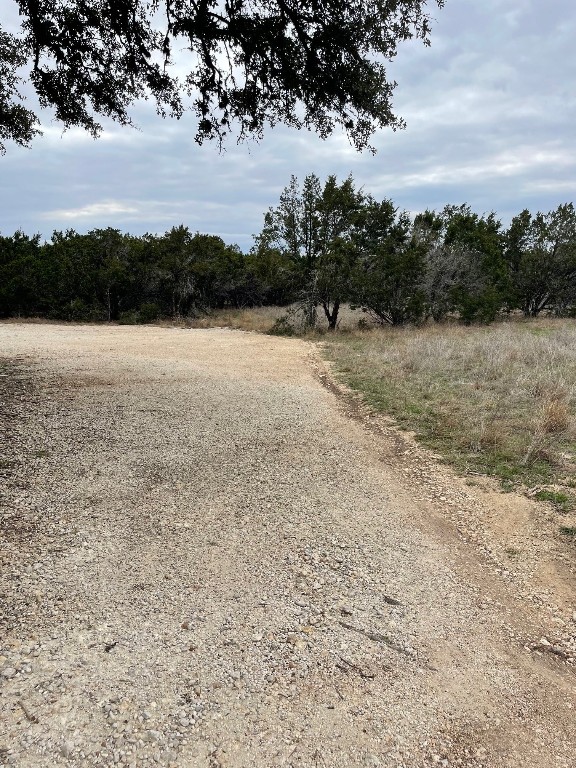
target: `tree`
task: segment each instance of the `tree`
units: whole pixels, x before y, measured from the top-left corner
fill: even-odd
[[[38,126],[39,122],[37,117],[21,103],[22,98],[18,89],[22,81],[17,74],[19,68],[25,66],[28,58],[25,51],[16,37],[7,33],[0,28],[0,153],[4,155],[5,149],[4,141],[11,140],[22,146],[28,146],[34,137],[40,133]]]
[[[258,295],[255,299],[255,304],[264,305],[285,305],[290,303],[296,298],[297,290],[297,277],[295,264],[278,248],[269,245],[264,241],[257,241],[245,259],[246,274],[258,285]]]
[[[311,326],[315,323],[317,305],[322,306],[330,330],[336,329],[340,307],[349,290],[351,268],[358,251],[355,238],[357,229],[361,221],[365,195],[356,190],[351,175],[339,185],[334,175],[329,176],[323,187],[314,173],[305,177],[301,189],[297,178],[293,176],[281,195],[279,205],[266,213],[263,231],[256,238],[256,250],[274,248],[293,262],[300,276],[301,298],[305,313],[305,323]]]
[[[21,315],[29,315],[36,314],[42,301],[38,284],[38,263],[40,247],[40,235],[29,237],[19,230],[11,237],[5,236],[0,236],[0,316]]]
[[[424,314],[424,294],[421,286],[425,263],[426,246],[414,233],[409,216],[405,212],[398,214],[391,201],[384,201],[380,204],[372,204],[368,209],[372,216],[368,216],[365,223],[366,231],[371,234],[367,239],[367,246],[357,263],[353,278],[353,305],[359,306],[375,318],[380,324],[401,325],[411,322],[419,322]]]
[[[22,106],[14,69],[28,62],[31,67],[30,79],[43,107],[52,106],[64,127],[81,126],[95,135],[102,129],[96,118],[106,115],[122,124],[130,124],[129,108],[137,99],[153,97],[160,115],[181,118],[189,95],[198,120],[196,140],[223,139],[233,130],[241,137],[261,134],[265,126],[279,123],[316,130],[323,139],[341,125],[356,148],[365,148],[374,129],[382,127],[401,128],[404,122],[392,113],[392,94],[396,83],[389,81],[384,62],[393,60],[400,42],[416,37],[428,45],[431,22],[424,0],[207,0],[29,0],[18,0],[23,21],[19,36],[0,30],[0,120],[0,136],[27,145],[37,130],[36,116]],[[184,48],[191,54],[191,69],[181,81],[175,74],[174,52]],[[445,0],[434,0],[440,8]]]
[[[245,256],[237,246],[227,245],[219,236],[196,233],[191,240],[191,248],[194,255],[193,271],[195,283],[195,291],[194,300],[196,307],[204,310],[233,306],[237,308],[258,303],[259,289],[245,270]]]
[[[314,269],[320,250],[318,205],[322,192],[319,178],[314,174],[310,174],[305,177],[301,190],[298,178],[292,174],[289,185],[281,192],[278,206],[267,211],[264,218],[264,226],[262,232],[255,237],[256,249],[276,247],[294,263],[298,266],[303,275],[309,276]]]
[[[494,319],[504,303],[507,291],[507,274],[503,251],[503,238],[500,222],[493,213],[481,216],[473,212],[467,204],[457,206],[446,206],[439,215],[428,212],[416,219],[421,228],[429,224],[432,236],[429,240],[424,287],[430,312],[435,319],[440,320],[449,312],[457,312],[464,323],[468,324],[474,321],[489,322]]]
[[[170,316],[175,318],[187,314],[192,303],[196,285],[196,277],[194,272],[195,256],[193,244],[193,236],[188,227],[181,225],[177,227],[174,226],[155,242],[157,249],[156,262],[158,271],[161,293],[166,293]]]
[[[561,313],[576,303],[576,213],[573,203],[565,204],[546,214],[539,213],[533,217],[527,209],[513,219],[506,235],[506,256],[509,268],[514,305],[520,308],[526,317],[536,317],[545,309],[553,308]]]
[[[342,302],[348,298],[351,272],[358,254],[356,239],[357,230],[362,218],[362,209],[365,203],[365,197],[362,192],[356,190],[351,175],[338,186],[336,177],[332,174],[327,180],[317,203],[319,253],[316,266],[315,293],[327,319],[329,329],[334,330],[337,326],[339,310]]]
[[[128,287],[133,278],[130,255],[131,247],[131,236],[123,235],[119,230],[108,227],[104,230],[98,229],[89,232],[87,236],[92,240],[96,262],[97,276],[98,303],[105,307],[107,321],[117,320],[123,307],[123,299],[128,292]]]

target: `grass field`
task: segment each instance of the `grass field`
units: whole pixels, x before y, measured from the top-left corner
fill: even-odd
[[[540,486],[533,494],[561,509],[569,509],[574,502],[571,490],[576,484],[576,321],[538,320],[533,322],[513,321],[485,327],[433,326],[417,329],[380,329],[332,336],[324,344],[325,353],[332,362],[336,373],[347,385],[360,392],[374,409],[387,413],[402,427],[415,432],[418,439],[444,456],[464,472],[479,472],[496,476],[507,486],[522,484],[527,487]]]

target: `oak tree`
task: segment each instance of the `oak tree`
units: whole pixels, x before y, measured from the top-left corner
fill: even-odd
[[[37,116],[23,105],[19,89],[26,78],[25,65],[42,107],[51,107],[64,127],[81,126],[97,136],[101,128],[99,117],[106,116],[126,125],[131,123],[130,108],[138,98],[153,98],[160,115],[180,118],[186,109],[191,108],[197,115],[196,140],[215,139],[221,142],[231,131],[239,137],[260,136],[265,126],[282,123],[298,128],[307,127],[325,138],[340,125],[358,150],[366,147],[373,130],[382,127],[400,128],[404,123],[392,111],[392,93],[396,84],[389,78],[386,66],[396,55],[398,43],[415,37],[428,45],[432,20],[425,0],[68,0],[18,0],[22,22],[20,33],[0,28],[0,141],[10,139],[27,146],[38,129]],[[445,0],[433,0],[441,8]]]

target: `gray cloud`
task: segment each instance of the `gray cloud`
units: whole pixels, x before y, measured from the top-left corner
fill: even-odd
[[[402,208],[412,211],[468,201],[477,212],[494,210],[506,220],[524,208],[548,210],[575,197],[576,176],[575,143],[576,101],[572,87],[576,73],[573,43],[576,31],[576,7],[564,0],[541,3],[534,0],[452,0],[438,13],[430,49],[413,42],[405,45],[388,70],[397,81],[396,108],[409,124],[405,132],[382,132],[373,139],[378,154],[357,154],[342,135],[323,142],[312,134],[279,127],[268,131],[260,144],[229,145],[223,155],[213,146],[198,147],[194,142],[194,118],[164,123],[148,105],[138,105],[134,115],[141,131],[109,125],[97,142],[76,129],[64,134],[48,121],[44,136],[28,151],[12,146],[0,163],[2,178],[0,232],[9,233],[19,227],[48,237],[53,229],[75,228],[78,232],[107,225],[135,233],[160,232],[183,222],[192,229],[221,235],[226,240],[249,248],[252,235],[260,229],[264,210],[276,203],[292,172],[301,178],[312,171],[322,178],[333,172],[342,178],[351,172],[359,185],[378,197],[390,197]]]

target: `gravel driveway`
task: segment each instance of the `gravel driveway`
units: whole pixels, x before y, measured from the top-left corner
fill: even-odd
[[[539,631],[541,617],[525,608],[479,550],[461,540],[439,504],[404,472],[400,438],[367,429],[320,380],[321,365],[312,344],[234,331],[1,323],[0,350],[8,362],[0,367],[0,411],[5,431],[1,449],[1,510],[0,764],[28,768],[63,766],[311,768],[466,766],[490,768],[575,768],[575,675],[565,657],[525,649]],[[465,505],[468,498],[457,481],[442,494],[445,504]]]

